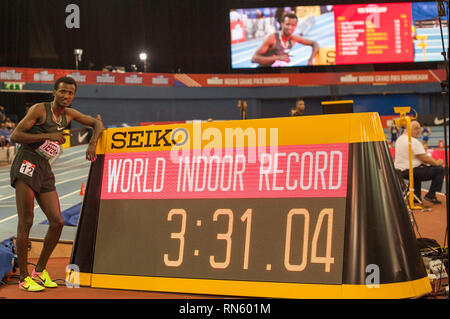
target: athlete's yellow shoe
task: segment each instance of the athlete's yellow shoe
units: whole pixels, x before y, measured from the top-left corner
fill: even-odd
[[[26,291],[33,292],[38,292],[44,290],[45,288],[37,283],[29,276],[28,276],[21,282],[19,282],[19,288]]]
[[[50,288],[54,288],[58,287],[58,284],[52,281],[47,271],[45,269],[41,272],[35,272],[37,271],[33,270],[31,277],[36,281],[43,284],[45,287]]]

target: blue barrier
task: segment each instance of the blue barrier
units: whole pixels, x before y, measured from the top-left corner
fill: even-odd
[[[62,216],[64,220],[64,225],[67,226],[77,226],[81,208],[81,203],[79,203],[69,208],[61,213]],[[45,220],[45,221],[40,224],[49,224],[48,220]]]
[[[14,245],[12,237],[11,239],[7,239],[0,243],[0,280],[1,280],[12,270],[14,263]]]

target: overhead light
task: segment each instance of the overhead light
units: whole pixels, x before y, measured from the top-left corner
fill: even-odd
[[[78,71],[78,63],[82,61],[82,57],[83,51],[82,49],[74,49],[75,63],[76,68]]]
[[[143,60],[144,68],[144,72],[147,72],[147,57],[148,59],[147,53],[143,52],[139,54],[139,57],[142,62]]]
[[[143,52],[144,53],[140,53],[139,57],[141,61],[147,60],[147,54]]]

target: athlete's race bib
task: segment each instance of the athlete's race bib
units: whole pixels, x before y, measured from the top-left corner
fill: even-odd
[[[270,66],[275,67],[284,67],[289,66],[287,62],[279,60],[277,60]]]
[[[57,142],[46,140],[41,146],[35,149],[36,152],[40,155],[47,159],[50,159],[55,157],[59,154],[60,150],[60,144]]]
[[[32,163],[25,160],[24,159],[20,168],[19,172],[30,177],[32,177],[33,174],[35,169],[35,164]]]

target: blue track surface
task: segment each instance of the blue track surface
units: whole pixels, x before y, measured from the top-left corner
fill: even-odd
[[[85,160],[85,153],[87,145],[82,145],[63,150],[63,154],[57,159],[53,165],[53,171],[55,175],[57,191],[59,195],[61,207],[61,212],[77,204],[82,202],[82,196],[80,196],[80,190],[82,181],[86,184],[90,166],[90,162]],[[0,241],[16,235],[17,223],[17,215],[15,199],[15,190],[9,185],[10,181],[9,174],[11,165],[0,167]],[[34,224],[39,224],[47,219],[37,203],[35,203],[35,209]]]
[[[427,36],[427,39],[423,41],[426,45],[425,52],[424,56],[424,51],[419,45],[421,41],[419,40],[414,40],[415,52],[415,62],[436,61],[443,61],[443,56],[441,55],[442,49],[442,43],[441,36],[439,28],[417,28],[416,31],[417,35],[422,36],[420,35]],[[443,33],[445,48],[448,49],[448,30],[445,26],[443,29]]]

